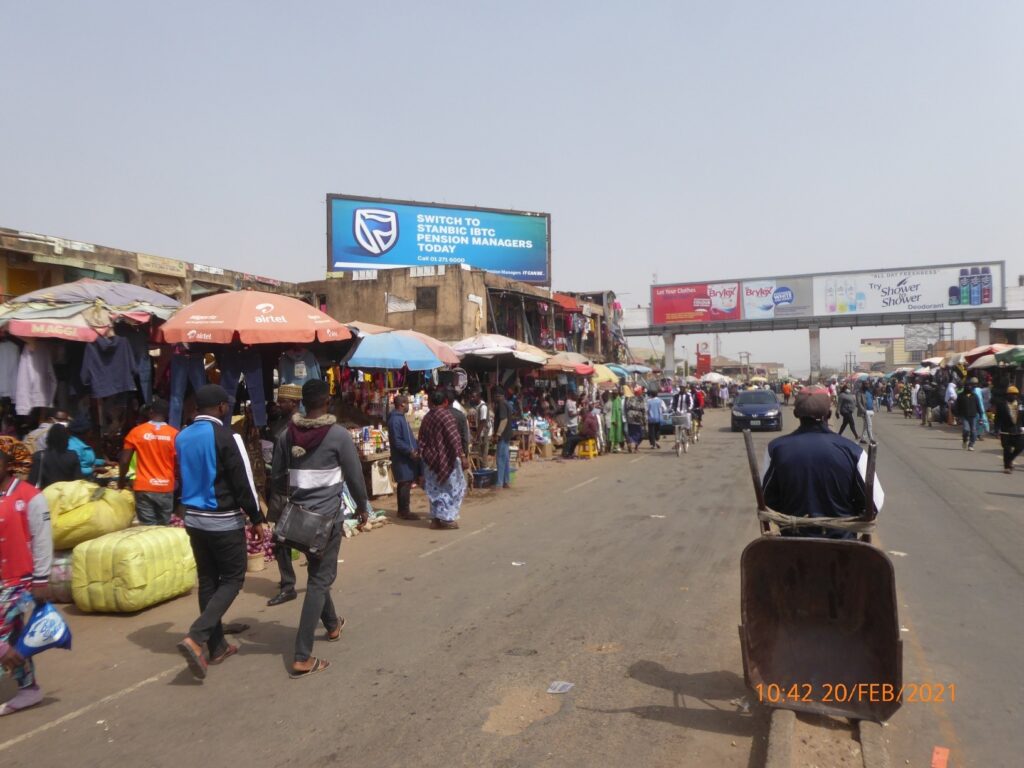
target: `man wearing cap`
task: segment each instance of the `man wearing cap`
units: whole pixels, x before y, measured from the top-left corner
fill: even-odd
[[[1013,472],[1015,458],[1024,450],[1024,430],[1022,430],[1022,409],[1019,400],[1019,390],[1016,386],[1010,385],[1005,392],[1005,399],[999,402],[996,407],[995,425],[1000,435],[1003,451],[1004,473],[1009,474]]]
[[[226,642],[221,621],[243,585],[247,562],[245,523],[247,518],[253,523],[253,535],[261,541],[264,537],[264,517],[260,507],[246,450],[240,436],[224,424],[230,413],[227,393],[220,385],[206,384],[196,392],[197,415],[192,424],[180,432],[174,442],[185,525],[197,566],[199,584],[198,595],[201,614],[191,626],[188,634],[177,646],[194,676],[201,680],[206,677],[208,663],[219,664],[238,651],[238,647]]]
[[[830,431],[828,423],[832,398],[824,387],[810,387],[800,391],[795,400],[794,414],[800,421],[800,427],[791,434],[774,439],[768,445],[762,480],[767,505],[778,512],[797,517],[855,517],[863,514],[866,506],[866,482],[867,454],[860,446]],[[800,528],[793,530],[783,529],[782,535],[836,538],[852,538],[852,534],[817,528]],[[876,477],[873,494],[875,507],[880,511],[884,502],[884,493]]]
[[[974,452],[977,439],[977,426],[982,407],[975,388],[979,381],[972,376],[957,397],[955,405],[955,413],[961,419],[962,427],[962,448]]]
[[[393,409],[388,416],[387,425],[393,473],[397,487],[397,515],[400,519],[411,520],[419,520],[420,516],[411,511],[411,486],[419,475],[419,447],[407,420],[408,404],[408,397],[403,394],[395,395]]]
[[[278,387],[276,404],[278,413],[269,428],[271,437],[274,442],[286,431],[294,416],[299,410],[302,394],[302,386],[295,384],[283,384]],[[267,601],[267,606],[276,606],[296,599],[296,577],[290,548],[278,543],[275,548],[275,559],[280,572],[279,592]],[[277,524],[278,506],[271,506],[268,516],[270,522]]]
[[[328,412],[330,400],[329,388],[326,382],[313,378],[302,385],[302,402],[306,416],[297,415],[276,441],[271,479],[275,502],[285,495],[294,504],[320,515],[333,515],[336,521],[328,541],[320,554],[309,554],[307,558],[307,586],[295,642],[294,660],[290,668],[290,678],[300,678],[326,670],[331,662],[312,656],[314,634],[319,623],[323,625],[328,643],[340,640],[345,621],[337,615],[330,591],[337,574],[337,564],[343,533],[343,497],[346,486],[354,502],[360,522],[365,524],[368,520],[369,506],[359,455],[349,431],[336,424],[336,418]]]

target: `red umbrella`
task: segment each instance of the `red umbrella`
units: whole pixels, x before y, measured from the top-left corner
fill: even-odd
[[[1014,346],[1009,344],[996,343],[976,347],[963,354],[968,364],[972,363],[977,359],[985,355],[994,355],[1004,351]]]
[[[228,344],[236,338],[244,344],[279,343],[308,343],[317,340],[323,342],[348,340],[353,336],[344,325],[305,302],[287,296],[256,291],[240,291],[205,297],[181,309],[161,327],[164,340],[169,343],[198,342]]]

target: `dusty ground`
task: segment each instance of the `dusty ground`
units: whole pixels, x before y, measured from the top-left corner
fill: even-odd
[[[250,578],[228,617],[254,625],[241,639],[242,651],[198,685],[186,673],[173,647],[197,612],[193,595],[130,616],[84,616],[68,610],[75,635],[75,651],[45,653],[38,666],[47,697],[42,707],[0,721],[0,761],[5,767],[66,765],[71,754],[80,765],[176,766],[200,762],[251,767],[348,763],[364,766],[757,766],[763,762],[767,712],[748,705],[739,652],[739,552],[757,534],[741,437],[725,430],[725,413],[712,413],[701,444],[680,459],[665,450],[582,461],[525,464],[512,490],[474,494],[465,507],[461,531],[430,531],[424,523],[399,522],[343,543],[335,596],[349,623],[342,643],[315,647],[334,667],[318,677],[293,682],[286,676],[300,603],[268,608],[265,602],[277,590],[274,565]],[[1001,475],[993,441],[972,455],[960,452],[958,436],[884,415],[877,419],[882,448],[879,471],[888,495],[879,544],[894,551],[905,645],[905,680],[956,683],[956,703],[906,703],[885,731],[895,765],[928,766],[934,745],[952,749],[951,765],[1009,765],[1015,762],[1024,682],[1020,659],[1022,572],[1021,477]],[[842,765],[856,745],[847,731],[800,722],[797,728],[808,764]],[[544,693],[556,679],[575,683],[565,695]]]

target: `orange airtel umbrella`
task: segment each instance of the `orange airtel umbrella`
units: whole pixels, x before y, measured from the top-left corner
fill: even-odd
[[[208,343],[229,344],[237,338],[243,344],[328,342],[352,339],[352,334],[346,326],[305,302],[287,296],[257,291],[239,291],[204,297],[182,308],[161,327],[164,340],[170,343]]]

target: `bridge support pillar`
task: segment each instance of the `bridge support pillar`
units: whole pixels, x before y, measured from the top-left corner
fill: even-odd
[[[974,321],[976,340],[976,346],[982,346],[991,344],[991,335],[990,331],[992,320],[989,318],[980,318]]]
[[[674,377],[676,364],[675,361],[675,346],[676,334],[672,332],[667,331],[663,333],[664,349],[664,368],[663,375]]]
[[[817,383],[820,376],[821,366],[820,328],[812,326],[808,329],[809,339],[809,354],[810,370],[809,379],[812,384]]]

